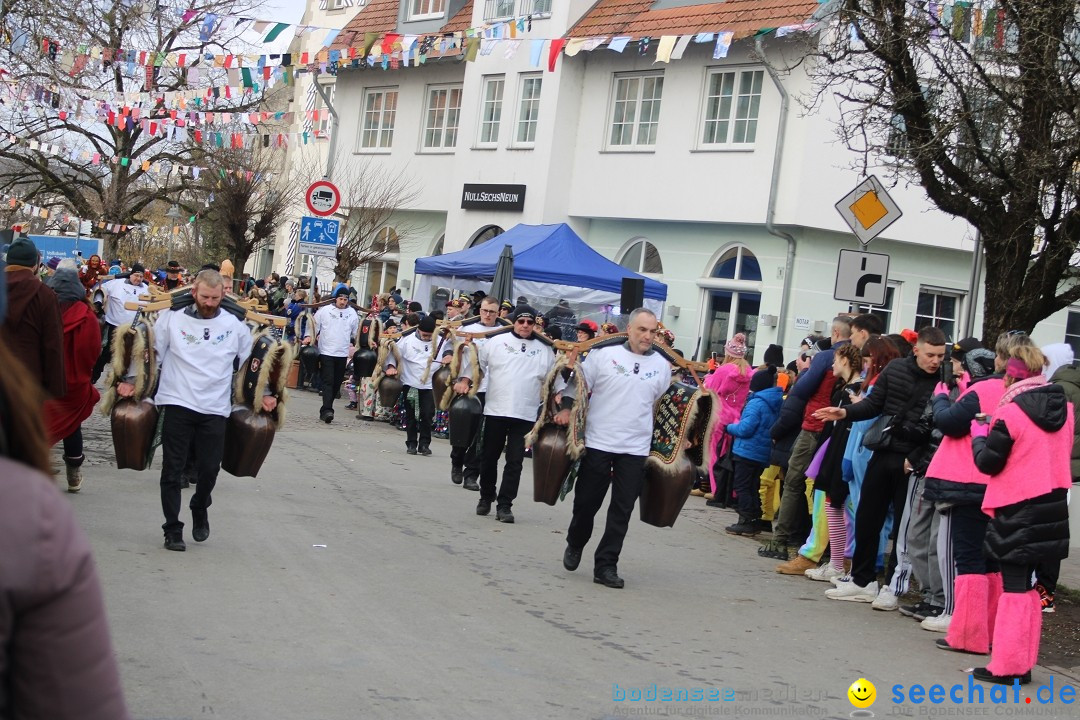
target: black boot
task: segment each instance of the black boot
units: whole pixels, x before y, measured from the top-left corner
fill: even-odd
[[[747,516],[740,516],[738,523],[725,528],[725,532],[729,534],[743,536],[755,536],[760,532],[760,528],[755,520]]]

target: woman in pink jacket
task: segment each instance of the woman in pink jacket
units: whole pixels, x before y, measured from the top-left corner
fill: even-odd
[[[723,363],[705,378],[704,383],[705,387],[716,394],[720,400],[717,420],[711,441],[713,450],[714,462],[710,468],[710,482],[713,497],[706,496],[710,503],[726,506],[725,498],[716,496],[717,491],[716,464],[730,449],[733,439],[723,431],[730,424],[738,422],[743,407],[747,399],[752,370],[745,358],[747,350],[745,334],[737,333],[725,345],[725,357]]]
[[[954,348],[954,360],[959,354],[964,373],[958,380],[959,395],[953,403],[949,396],[956,393],[940,384],[932,400],[935,426],[944,436],[927,469],[924,499],[934,503],[942,517],[942,532],[946,536],[938,544],[939,563],[944,581],[954,576],[951,595],[946,593],[946,613],[951,616],[946,637],[935,642],[940,649],[973,654],[987,654],[998,602],[1002,591],[1002,579],[995,562],[988,563],[983,549],[989,518],[981,509],[989,477],[976,468],[971,449],[971,424],[978,414],[990,415],[995,411],[1005,390],[1004,371],[1012,349],[1021,345],[1034,346],[1030,338],[1021,332],[1000,335],[994,352],[978,347]]]
[[[1004,591],[998,603],[992,639],[991,659],[985,668],[974,668],[974,679],[1003,684],[1028,683],[1037,660],[1042,620],[1041,598],[1030,582],[1037,562],[1065,558],[1068,553],[1069,535],[1066,493],[1071,484],[1070,460],[1073,440],[1073,410],[1060,386],[1049,384],[1042,372],[1046,360],[1038,347],[1014,347],[1005,368],[1005,391],[988,425],[982,415],[972,424],[973,446],[976,468],[989,477],[981,508],[990,518],[984,545],[988,558],[1000,564]]]

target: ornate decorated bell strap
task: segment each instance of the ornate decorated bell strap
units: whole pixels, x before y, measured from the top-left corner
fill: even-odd
[[[684,453],[697,467],[707,467],[708,440],[715,420],[713,411],[715,397],[713,393],[678,382],[671,384],[654,406],[654,427],[650,453],[650,457],[666,465],[673,465]],[[690,448],[684,448],[689,442]]]
[[[286,384],[288,372],[294,356],[294,350],[292,344],[283,342],[274,332],[262,332],[254,338],[251,354],[238,373],[234,390],[234,403],[241,405],[257,413],[262,412],[262,399],[268,392],[278,398],[278,406],[271,414],[280,429],[284,421],[284,407],[287,396]]]

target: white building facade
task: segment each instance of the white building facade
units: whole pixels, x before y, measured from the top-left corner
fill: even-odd
[[[508,17],[530,17],[514,38],[495,39],[466,62],[453,49],[420,65],[339,67],[334,101],[340,118],[335,167],[346,173],[350,164],[387,174],[405,173],[418,191],[414,203],[390,224],[409,227],[407,236],[389,227],[386,235],[399,238],[399,251],[358,275],[363,295],[399,287],[407,297],[415,286],[414,259],[459,250],[489,239],[517,224],[567,223],[593,248],[616,262],[668,284],[668,299],[662,322],[676,333],[678,349],[699,359],[719,351],[735,332],[745,332],[757,360],[771,342],[781,344],[789,361],[804,336],[826,330],[833,315],[859,308],[833,299],[839,251],[861,247],[833,206],[864,178],[851,168],[857,158],[836,140],[831,105],[809,115],[797,100],[810,91],[810,82],[801,69],[779,78],[756,57],[753,38],[736,39],[726,57],[714,59],[714,42],[690,42],[679,59],[658,63],[655,49],[641,53],[638,38],[656,15],[654,43],[664,34],[685,35],[718,27],[686,28],[667,33],[666,19],[685,1],[623,2],[622,10],[642,9],[637,18],[615,18],[604,36],[635,35],[621,53],[606,44],[568,56],[560,53],[551,71],[547,43],[536,66],[533,40],[584,36],[617,2],[518,0],[371,0],[345,28],[356,32],[352,45],[363,46],[366,31],[410,36],[485,27]],[[886,303],[877,309],[890,333],[934,322],[955,339],[962,338],[975,233],[971,227],[932,208],[919,186],[888,189],[904,214],[868,247],[890,256]],[[464,186],[524,186],[525,200],[520,210],[462,209]],[[1039,344],[1075,339],[1065,331],[1080,335],[1080,313],[1065,311],[1042,323],[1034,335]],[[789,2],[768,27],[800,23],[806,2]],[[790,41],[769,35],[761,47],[769,57]],[[619,32],[618,21],[640,30]],[[427,309],[431,298],[417,298]]]

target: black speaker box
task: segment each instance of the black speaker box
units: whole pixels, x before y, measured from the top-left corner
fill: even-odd
[[[621,288],[620,312],[625,315],[630,313],[634,310],[643,306],[644,300],[644,278],[623,278]]]

